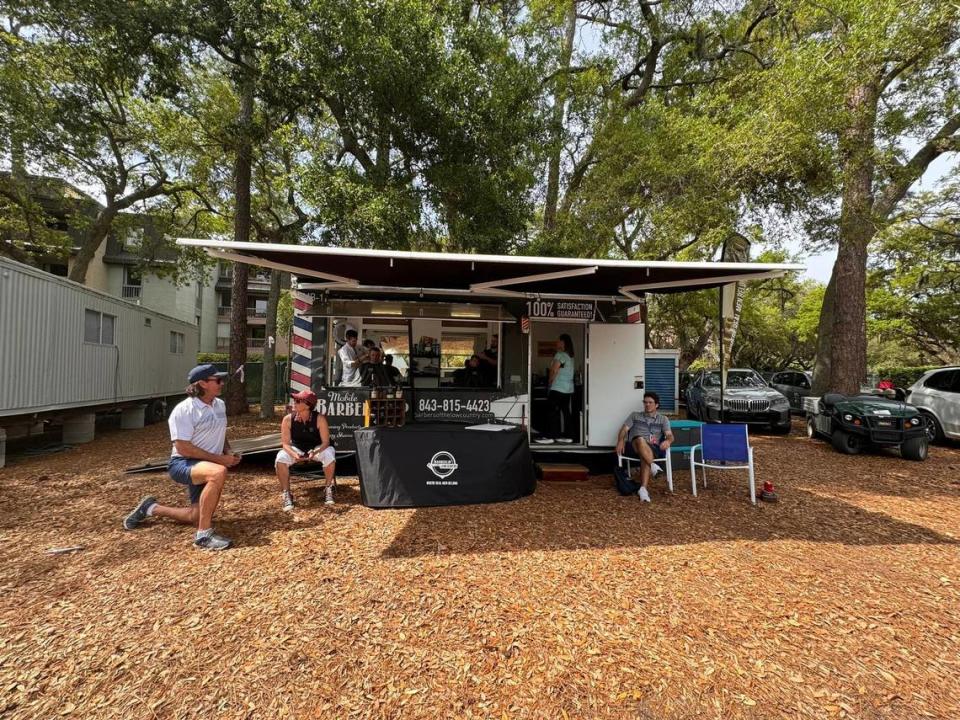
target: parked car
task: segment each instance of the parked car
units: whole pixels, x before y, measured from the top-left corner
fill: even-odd
[[[787,397],[791,411],[803,412],[803,398],[810,395],[812,384],[812,374],[808,371],[784,370],[773,374],[769,381],[771,386]]]
[[[768,385],[757,372],[751,369],[730,369],[727,373],[727,381],[724,390],[722,413],[720,395],[721,376],[719,370],[702,370],[694,377],[687,390],[687,409],[689,414],[705,422],[732,422],[769,425],[774,432],[785,434],[790,431],[790,403],[783,394]]]
[[[909,403],[917,408],[925,420],[928,438],[931,442],[941,441],[945,438],[960,439],[960,367],[954,366],[929,371],[907,390],[906,398]]]
[[[830,440],[836,451],[853,455],[858,454],[868,446],[897,447],[904,459],[921,461],[927,458],[929,444],[924,421],[918,409],[904,402],[871,395],[846,396],[835,393],[829,393],[818,399],[815,408],[807,413],[807,433],[809,438],[822,437]]]

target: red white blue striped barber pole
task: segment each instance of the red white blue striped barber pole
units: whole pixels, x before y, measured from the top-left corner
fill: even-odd
[[[297,392],[311,389],[311,367],[313,339],[313,318],[301,315],[312,305],[313,299],[311,295],[299,292],[293,292],[294,308],[293,333],[291,351],[291,371],[290,380],[291,392]]]

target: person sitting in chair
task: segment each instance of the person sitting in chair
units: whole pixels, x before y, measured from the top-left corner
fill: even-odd
[[[463,370],[457,372],[462,372],[458,385],[462,387],[475,388],[485,387],[487,384],[487,377],[485,372],[481,366],[481,361],[479,356],[474,354],[465,362],[465,366]]]
[[[394,356],[391,354],[385,354],[384,361],[385,370],[389,376],[391,383],[398,386],[402,384],[402,375],[400,370],[394,366]]]
[[[313,391],[305,390],[292,395],[294,402],[294,411],[283,418],[281,425],[281,438],[282,448],[276,456],[275,469],[282,493],[282,509],[288,512],[294,510],[295,504],[290,489],[290,465],[317,461],[322,464],[326,483],[325,494],[325,504],[334,505],[333,489],[335,470],[336,452],[331,442],[328,422],[326,416],[315,410],[317,398]]]
[[[616,449],[618,455],[624,455],[628,445],[641,461],[641,486],[637,493],[642,501],[649,503],[651,499],[648,490],[648,485],[651,475],[660,471],[659,467],[653,463],[655,458],[664,458],[674,439],[669,419],[659,412],[660,401],[657,393],[653,391],[645,391],[643,399],[643,412],[632,412],[624,422],[619,432]]]
[[[369,387],[386,387],[394,384],[392,377],[387,368],[382,361],[382,353],[379,347],[375,346],[369,350],[368,359],[361,367],[362,385]]]

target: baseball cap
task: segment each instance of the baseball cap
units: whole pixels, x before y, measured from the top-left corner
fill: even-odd
[[[194,367],[188,374],[188,383],[194,383],[202,380],[206,380],[212,377],[218,377],[223,378],[227,377],[228,373],[219,371],[216,368],[214,364],[204,364]]]
[[[305,390],[292,394],[291,396],[293,400],[303,402],[313,408],[317,402],[317,397],[315,393],[309,390]]]

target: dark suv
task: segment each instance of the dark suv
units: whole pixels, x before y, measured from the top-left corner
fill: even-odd
[[[773,374],[769,382],[771,386],[787,397],[792,412],[803,412],[803,398],[810,395],[812,384],[812,374],[808,371],[784,370]]]

